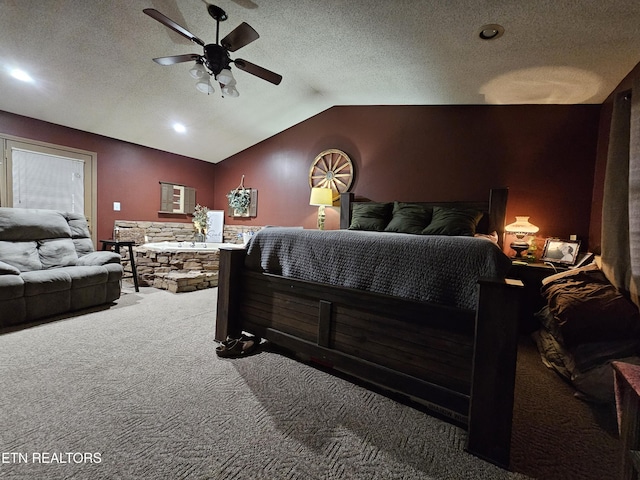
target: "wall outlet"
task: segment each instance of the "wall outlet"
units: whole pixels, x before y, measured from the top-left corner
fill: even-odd
[[[121,206],[120,202],[113,202],[113,210],[115,211],[119,211],[121,210]]]

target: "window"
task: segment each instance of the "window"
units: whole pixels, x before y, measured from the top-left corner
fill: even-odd
[[[0,136],[3,149],[3,162],[0,171],[0,205],[15,208],[51,209],[84,214],[87,218],[91,227],[96,214],[96,153],[6,136]]]

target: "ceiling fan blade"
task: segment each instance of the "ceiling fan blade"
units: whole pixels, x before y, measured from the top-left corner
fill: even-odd
[[[232,62],[235,63],[236,67],[247,72],[265,80],[276,85],[279,85],[282,79],[282,76],[245,60],[241,59],[237,59]]]
[[[202,56],[195,54],[182,54],[184,55],[171,56],[154,58],[153,61],[161,65],[166,66],[189,61],[194,61],[200,58]]]
[[[205,46],[205,42],[191,33],[183,27],[173,21],[158,11],[152,8],[143,9],[144,13],[176,32],[201,46]]]
[[[244,22],[243,22],[226,36],[222,39],[221,43],[228,51],[233,52],[258,39],[259,35],[251,26]]]

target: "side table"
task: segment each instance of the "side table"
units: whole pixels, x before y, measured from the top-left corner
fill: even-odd
[[[613,361],[612,365],[614,373],[614,380],[616,399],[616,405],[619,433],[623,448],[621,462],[621,479],[627,480],[636,479],[640,468],[640,366],[617,361]]]
[[[135,290],[137,292],[139,292],[139,287],[136,267],[135,262],[135,258],[133,250],[134,241],[128,241],[108,239],[106,240],[99,240],[102,244],[102,250],[104,251],[110,248],[119,254],[122,247],[127,247],[128,249],[130,266],[131,268],[131,276],[124,276],[121,278],[133,278]]]

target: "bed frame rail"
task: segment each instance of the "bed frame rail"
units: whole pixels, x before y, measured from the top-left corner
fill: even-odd
[[[468,429],[467,451],[507,469],[509,462],[517,341],[518,285],[503,281],[481,280],[478,311],[463,310],[356,290],[244,270],[245,250],[221,249],[216,328],[215,338],[220,341],[245,331],[258,335],[311,361],[338,370],[418,401],[433,411]]]

